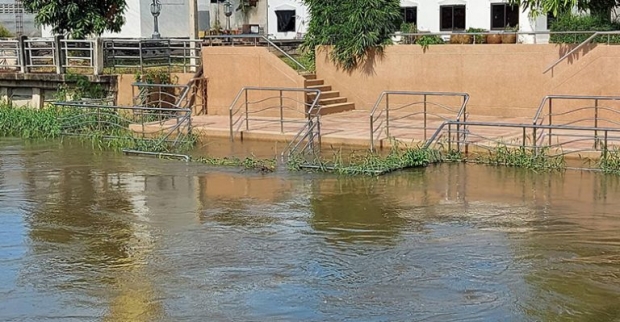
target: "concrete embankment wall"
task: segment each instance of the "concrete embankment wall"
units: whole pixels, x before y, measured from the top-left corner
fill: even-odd
[[[317,77],[334,86],[346,97],[355,102],[357,110],[370,110],[382,91],[393,90],[467,92],[471,97],[467,107],[470,114],[504,117],[533,116],[544,95],[559,94],[586,95],[620,95],[620,75],[617,71],[617,65],[620,58],[620,46],[592,45],[584,48],[544,74],[545,69],[574,47],[562,45],[487,44],[483,45],[433,45],[426,50],[417,45],[397,45],[387,47],[382,56],[377,55],[353,72],[339,70],[328,58],[328,47],[317,51]]]
[[[202,56],[204,75],[209,79],[208,88],[208,114],[214,114],[227,115],[231,105],[240,90],[244,87],[269,87],[304,88],[304,78],[265,47],[222,47],[203,47]],[[304,95],[297,93],[283,93],[289,99],[284,102],[299,112],[303,112]],[[247,101],[258,102],[274,96],[279,96],[279,93],[269,92],[259,93],[253,92]],[[264,108],[279,104],[279,100],[268,100],[264,102]],[[254,111],[262,109],[258,106],[253,106]]]

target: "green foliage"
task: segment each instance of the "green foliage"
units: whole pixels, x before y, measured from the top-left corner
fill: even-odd
[[[243,167],[247,169],[256,169],[262,172],[274,172],[276,165],[276,159],[258,159],[253,156],[242,159],[234,157],[229,158],[225,157],[223,158],[219,158],[199,157],[193,161],[210,165],[217,166],[226,166]]]
[[[550,42],[555,43],[580,43],[584,41],[592,35],[594,31],[605,31],[618,30],[620,29],[620,25],[617,23],[613,23],[606,19],[598,16],[584,16],[574,15],[570,13],[566,13],[559,16],[551,25],[551,31],[593,31],[592,33],[576,34],[552,34],[550,37]],[[607,43],[608,39],[610,43],[620,43],[620,36],[614,35],[607,36],[603,35],[595,38],[594,42]]]
[[[167,68],[149,68],[151,69],[146,69],[142,72],[136,72],[135,77],[135,82],[145,82],[149,84],[178,84],[178,76],[173,76]]]
[[[87,76],[78,74],[69,73],[65,75],[65,81],[58,88],[56,95],[56,100],[61,101],[65,101],[69,100],[78,101],[84,98],[91,99],[101,99],[105,98],[107,94],[105,90],[100,84],[91,82]]]
[[[19,137],[29,139],[54,138],[59,137],[61,133],[61,123],[58,118],[67,112],[63,109],[51,106],[45,107],[41,109],[25,108],[14,108],[6,103],[0,106],[0,136],[9,137]]]
[[[607,147],[603,151],[602,156],[596,163],[596,165],[603,173],[610,174],[620,175],[620,150],[616,147],[611,148]]]
[[[304,66],[308,72],[314,72],[316,68],[315,61],[315,56],[313,52],[307,51],[300,55],[294,55],[290,57],[294,58],[298,62]],[[285,56],[279,57],[288,65],[295,70],[299,70],[300,67],[293,61],[289,58]]]
[[[428,49],[429,45],[440,44],[445,43],[442,38],[436,35],[403,35],[402,38],[401,43],[406,44],[420,44],[425,52]],[[415,24],[407,23],[403,23],[400,29],[402,33],[409,34],[415,34],[420,32]]]
[[[341,149],[334,154],[331,160],[317,159],[312,161],[310,165],[305,163],[302,157],[294,156],[290,158],[288,164],[290,169],[312,169],[320,171],[326,171],[346,175],[379,175],[402,169],[421,167],[425,167],[432,163],[440,162],[442,159],[441,153],[437,150],[427,149],[419,147],[411,147],[403,149],[396,146],[391,149],[387,155],[370,152],[360,153],[352,152],[349,156],[343,157]]]
[[[475,35],[474,36],[474,42],[477,44],[481,44],[486,43],[486,34],[477,34]],[[471,28],[471,27],[467,29],[466,32],[471,33],[486,33],[489,31],[482,28]]]
[[[618,0],[509,0],[509,3],[514,4],[518,4],[525,9],[530,9],[530,16],[535,17],[541,15],[545,15],[550,12],[555,16],[559,16],[570,11],[576,6],[583,11],[589,11],[591,16],[596,16],[604,20],[611,21],[611,9],[618,4]]]
[[[13,37],[13,35],[5,26],[0,24],[0,38],[9,38]]]
[[[493,165],[499,165],[525,168],[538,171],[561,170],[565,169],[565,160],[563,155],[550,155],[548,149],[544,148],[539,148],[538,150],[522,148],[517,148],[509,147],[503,144],[498,144],[495,148],[490,150],[487,156],[479,156],[474,160],[475,162]]]
[[[332,45],[330,58],[336,65],[346,70],[351,70],[370,59],[376,54],[381,54],[385,45],[391,44],[391,35],[400,27],[402,20],[399,0],[365,0],[343,1],[304,0],[312,18],[304,42],[304,49],[312,51],[319,45]]]
[[[82,39],[92,35],[99,36],[105,31],[120,32],[121,28],[125,24],[124,14],[126,7],[126,0],[102,0],[94,1],[72,0],[22,0],[25,10],[28,12],[36,14],[35,21],[37,24],[51,26],[54,34],[64,34],[69,33],[73,38]]]

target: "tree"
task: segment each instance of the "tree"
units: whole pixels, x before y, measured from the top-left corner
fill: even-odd
[[[533,17],[550,12],[556,16],[561,13],[568,11],[572,8],[576,7],[581,10],[589,10],[591,15],[603,18],[608,21],[611,19],[611,9],[618,4],[618,0],[509,0],[513,4],[519,4],[525,9],[530,9],[530,12]]]
[[[304,41],[304,47],[312,53],[317,45],[332,45],[331,59],[339,66],[347,70],[351,70],[367,59],[373,50],[383,51],[384,46],[391,43],[391,35],[398,30],[402,22],[399,0],[350,0],[346,1],[322,0],[303,0],[308,7],[311,18],[307,34]]]
[[[73,38],[80,39],[93,35],[97,36],[101,35],[104,31],[120,32],[121,28],[125,22],[124,15],[126,4],[125,0],[22,0],[25,10],[28,12],[36,14],[35,21],[37,24],[50,26],[55,34],[70,34]]]

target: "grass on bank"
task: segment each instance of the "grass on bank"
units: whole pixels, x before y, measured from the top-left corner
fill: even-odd
[[[566,163],[563,155],[551,155],[549,149],[541,148],[537,150],[511,147],[500,143],[485,154],[465,156],[457,151],[446,151],[420,147],[402,147],[395,143],[393,148],[385,153],[355,152],[345,155],[342,150],[338,150],[329,157],[315,157],[310,160],[295,155],[288,159],[288,168],[294,170],[305,169],[330,172],[345,175],[379,175],[402,169],[424,167],[434,163],[451,162],[471,162],[491,165],[517,167],[540,171],[562,170],[566,168]],[[120,151],[125,149],[159,153],[186,153],[192,150],[198,141],[198,136],[191,135],[179,145],[172,145],[169,140],[165,140],[161,137],[141,138],[127,128],[115,126],[111,127],[99,124],[93,126],[94,119],[85,123],[80,109],[49,105],[41,109],[36,109],[0,104],[0,137],[18,137],[26,139],[53,139],[63,137],[63,129],[71,128],[72,132],[82,134],[77,138],[86,144],[91,144],[94,149]],[[216,158],[205,156],[190,158],[191,161],[214,166],[226,166],[241,167],[267,172],[275,171],[277,164],[276,159],[259,159],[253,156],[245,158]],[[616,147],[607,147],[599,160],[591,163],[604,173],[620,175],[620,150]],[[113,114],[107,116],[106,123],[119,123]]]

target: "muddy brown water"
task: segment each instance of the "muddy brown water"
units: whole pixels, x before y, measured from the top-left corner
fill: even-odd
[[[13,139],[0,139],[0,321],[620,321],[620,183],[617,177],[578,171],[549,174],[507,168],[456,164],[399,172],[377,178],[352,177],[279,171],[267,174],[94,151],[78,144],[49,142],[29,143]]]

